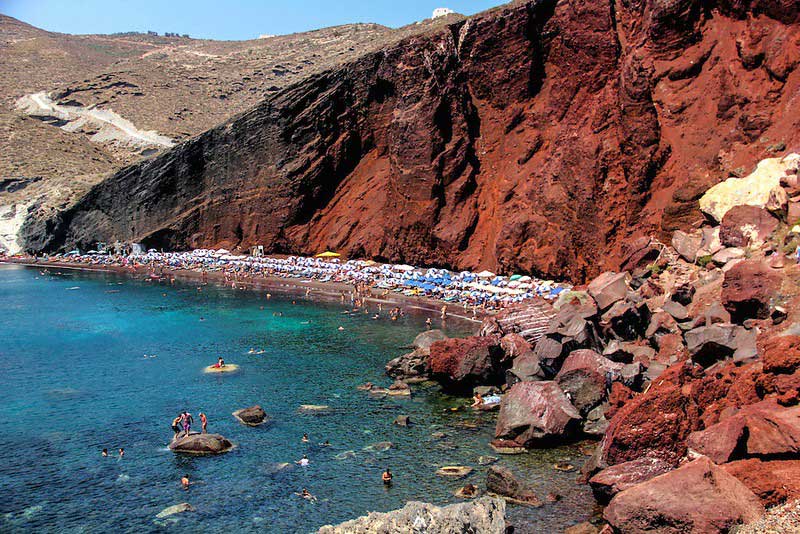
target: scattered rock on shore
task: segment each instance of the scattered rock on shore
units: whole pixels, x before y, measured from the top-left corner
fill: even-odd
[[[409,532],[424,532],[428,534],[449,534],[459,532],[479,532],[483,534],[506,534],[505,503],[500,499],[484,497],[473,501],[441,507],[415,501],[409,502],[401,509],[384,513],[372,512],[365,516],[333,526],[327,525],[319,529],[319,534],[363,534]]]

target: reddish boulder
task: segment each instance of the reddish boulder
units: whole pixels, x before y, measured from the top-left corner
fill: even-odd
[[[495,437],[501,440],[516,442],[520,446],[530,446],[538,442],[547,441],[572,435],[577,428],[580,421],[580,415],[557,384],[551,380],[541,382],[521,382],[514,385],[504,397],[502,401],[495,431]]]
[[[723,306],[731,315],[733,321],[739,323],[751,318],[764,319],[769,317],[769,311],[770,301],[780,288],[781,280],[780,274],[771,269],[763,262],[759,260],[746,260],[737,264],[726,273],[723,281],[721,298]]]
[[[432,376],[438,380],[446,387],[459,390],[470,391],[476,385],[492,384],[499,385],[504,381],[505,368],[502,362],[504,355],[496,337],[482,337],[474,336],[462,339],[456,338],[437,341],[430,345],[430,354],[428,358],[428,367]],[[506,367],[510,366],[509,362]]]
[[[789,500],[800,499],[800,460],[778,460],[766,461],[755,458],[726,463],[720,467],[738,479],[759,497],[765,506],[773,506]]]
[[[796,335],[787,335],[774,337],[765,342],[764,346],[763,355],[764,371],[775,374],[782,373],[791,373],[800,368],[800,336]]]
[[[624,299],[629,289],[629,285],[631,277],[627,272],[618,273],[612,272],[605,272],[600,275],[590,282],[588,286],[588,292],[596,302],[599,309],[604,310],[608,308],[616,302]]]
[[[702,457],[675,470],[656,477],[618,493],[611,501],[604,512],[604,518],[617,530],[623,532],[646,532],[663,534],[708,533],[726,533],[735,525],[757,520],[765,511],[757,496],[740,481],[706,458]]]
[[[724,216],[720,226],[720,242],[727,247],[747,247],[751,245],[756,246],[766,241],[773,232],[778,228],[779,222],[771,213],[759,206],[742,205],[731,208]]]
[[[765,457],[800,453],[800,406],[792,408],[781,407],[775,399],[770,399],[742,408],[736,413],[701,431],[694,432],[688,437],[687,444],[693,450],[708,457],[716,463],[721,463],[753,456]]]
[[[643,482],[672,470],[674,466],[658,458],[644,457],[609,467],[594,475],[589,481],[595,498],[602,503],[607,503],[618,493]]]
[[[651,313],[646,303],[635,303],[627,301],[618,301],[611,306],[611,308],[602,315],[600,323],[601,328],[606,332],[610,329],[616,336],[625,340],[633,340],[642,337],[645,333],[651,320]]]
[[[589,349],[581,349],[569,354],[556,377],[555,380],[561,388],[568,396],[575,407],[584,416],[593,408],[602,402],[606,395],[607,388],[622,370],[623,364],[614,362]]]
[[[617,464],[646,456],[658,457],[675,465],[686,452],[686,439],[690,433],[699,427],[699,410],[691,396],[691,382],[702,375],[702,369],[687,362],[671,366],[654,382],[647,392],[634,397],[617,411],[610,420],[609,427],[600,445],[598,463],[600,467]]]

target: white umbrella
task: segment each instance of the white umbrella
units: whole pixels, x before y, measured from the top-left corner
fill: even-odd
[[[493,278],[496,276],[495,273],[486,270],[483,271],[477,274],[478,277],[483,278]]]
[[[413,271],[415,268],[413,266],[407,265],[396,265],[393,267],[395,270],[406,271]]]

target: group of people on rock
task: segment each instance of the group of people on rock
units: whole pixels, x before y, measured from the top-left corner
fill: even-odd
[[[174,418],[171,424],[171,428],[174,433],[174,439],[178,439],[180,434],[183,433],[182,437],[186,437],[190,435],[191,426],[194,422],[193,416],[187,411],[183,411]],[[201,424],[201,432],[205,434],[207,431],[208,418],[202,411],[198,414]]]

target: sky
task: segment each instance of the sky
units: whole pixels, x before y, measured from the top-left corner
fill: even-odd
[[[434,8],[447,7],[466,16],[502,4],[504,0],[293,0],[32,0],[0,0],[0,13],[8,15],[45,30],[75,34],[141,31],[173,32],[199,38],[230,40],[252,39],[264,34],[285,34],[356,22],[373,22],[392,27],[397,27],[430,17]]]

